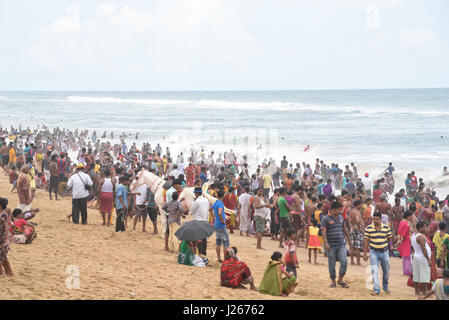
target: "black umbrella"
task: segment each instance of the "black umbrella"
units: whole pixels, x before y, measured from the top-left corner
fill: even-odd
[[[180,240],[191,241],[195,241],[205,239],[212,235],[216,229],[208,223],[204,221],[193,220],[182,225],[175,234]]]

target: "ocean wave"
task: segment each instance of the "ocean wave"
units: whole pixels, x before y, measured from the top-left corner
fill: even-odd
[[[149,105],[156,105],[185,104],[192,103],[192,101],[186,100],[174,100],[162,99],[130,98],[124,98],[106,97],[78,96],[68,96],[66,101],[73,102],[84,102],[91,103],[89,102],[100,103],[127,103]]]

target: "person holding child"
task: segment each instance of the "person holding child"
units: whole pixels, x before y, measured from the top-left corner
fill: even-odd
[[[292,272],[288,272],[284,267],[284,263],[283,258],[281,253],[276,251],[273,254],[265,270],[263,278],[259,288],[259,292],[264,294],[268,294],[278,296],[287,296],[294,290],[297,285],[296,278]],[[282,277],[283,273],[285,277]]]

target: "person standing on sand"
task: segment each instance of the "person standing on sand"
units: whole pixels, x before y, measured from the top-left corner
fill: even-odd
[[[363,234],[364,222],[362,218],[361,210],[362,206],[362,201],[357,199],[354,203],[354,208],[350,211],[349,215],[349,219],[351,228],[351,238],[353,247],[350,253],[351,261],[351,265],[354,265],[354,254],[357,258],[357,263],[360,267],[360,253],[363,246]]]
[[[194,220],[207,222],[209,214],[209,207],[210,207],[208,199],[203,196],[201,187],[195,187],[194,194],[196,198],[191,207],[191,212],[194,216]],[[199,254],[206,256],[207,254],[207,238],[196,241]]]
[[[31,201],[32,203],[31,195],[31,191],[29,173],[30,169],[27,165],[23,165],[19,174],[17,182],[17,190],[19,201],[19,203],[18,208],[25,212],[31,210]]]
[[[277,203],[279,210],[279,216],[281,231],[279,247],[284,248],[283,244],[286,239],[285,240],[286,232],[287,230],[292,227],[291,222],[290,211],[292,211],[292,209],[288,204],[287,200],[285,198],[286,192],[285,188],[280,188],[279,191],[279,196],[277,202]]]
[[[103,225],[110,226],[112,210],[113,205],[115,196],[115,183],[111,177],[111,173],[109,169],[104,170],[104,176],[101,177],[97,187],[99,196],[99,208],[103,221]],[[107,213],[107,218],[105,217]]]
[[[213,210],[215,217],[215,221],[214,226],[216,234],[216,250],[218,261],[222,263],[220,250],[223,243],[223,250],[224,256],[226,251],[230,247],[229,237],[226,228],[226,219],[223,200],[225,194],[224,190],[219,190],[217,194],[217,198],[218,198],[212,206],[211,210]]]
[[[431,278],[431,249],[426,239],[427,226],[424,221],[419,221],[416,225],[417,232],[413,234],[411,239],[411,243],[414,252],[412,265],[413,267],[413,281],[415,285],[415,291],[416,295],[420,296],[421,295],[426,296],[427,292],[427,287],[430,282]]]
[[[366,227],[364,235],[364,255],[363,260],[368,261],[368,246],[370,249],[370,259],[373,282],[373,287],[374,291],[370,295],[380,295],[379,274],[379,262],[381,266],[383,275],[382,280],[383,291],[387,294],[391,294],[388,288],[388,283],[390,267],[388,248],[390,242],[390,250],[393,250],[393,245],[391,244],[392,238],[392,234],[390,228],[386,225],[382,223],[382,214],[376,211],[373,215],[373,223]]]
[[[254,219],[256,227],[256,234],[257,242],[256,249],[264,249],[261,247],[262,237],[265,231],[265,220],[271,206],[266,200],[263,196],[263,189],[259,188],[255,197],[253,203],[255,210],[254,215]]]
[[[353,250],[348,231],[341,213],[342,208],[342,204],[336,201],[331,204],[329,214],[323,218],[321,225],[324,243],[327,251],[330,277],[332,282],[330,286],[331,288],[335,288],[337,284],[344,288],[349,288],[349,285],[343,281],[343,279],[347,269],[347,258],[345,242],[345,238],[350,247],[350,250]],[[337,259],[340,263],[338,283],[336,281],[336,276],[335,267]]]
[[[239,216],[240,220],[240,234],[242,237],[245,233],[245,236],[249,236],[250,216],[251,195],[249,193],[249,186],[245,186],[243,190],[243,193],[239,196],[237,204],[238,211],[237,215]]]
[[[9,213],[7,211],[8,199],[4,198],[0,198],[0,275],[2,275],[4,269],[7,276],[12,276],[14,275],[9,261],[7,257],[10,248],[9,243],[10,245],[10,239],[13,237],[11,224],[10,217]]]
[[[79,215],[81,211],[82,224],[87,226],[87,199],[89,195],[89,190],[91,190],[87,188],[92,188],[93,183],[89,175],[83,172],[84,164],[79,163],[76,168],[76,173],[71,176],[67,183],[67,186],[72,189],[72,217],[73,223],[78,224],[79,222]],[[70,221],[70,215],[69,218]]]

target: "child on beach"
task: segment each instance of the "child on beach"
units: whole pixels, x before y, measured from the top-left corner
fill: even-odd
[[[299,264],[296,252],[296,241],[295,243],[296,232],[293,228],[289,228],[286,233],[288,239],[285,243],[284,248],[284,259],[286,266],[286,270],[289,274],[290,272],[296,277],[297,277],[297,273],[296,268],[299,267]]]
[[[312,250],[314,253],[314,264],[317,264],[317,250],[322,248],[321,247],[321,243],[318,235],[319,231],[319,229],[317,226],[318,223],[316,219],[312,218],[311,220],[311,224],[307,230],[306,238],[307,240],[306,247],[308,248],[309,262],[310,264],[311,262],[311,256]]]
[[[179,228],[181,224],[181,216],[185,219],[185,211],[182,205],[178,200],[178,193],[173,191],[172,197],[172,201],[168,202],[164,205],[162,209],[167,213],[167,228],[165,240],[165,250],[174,252],[175,248],[179,247],[176,241],[175,237],[175,233]]]

